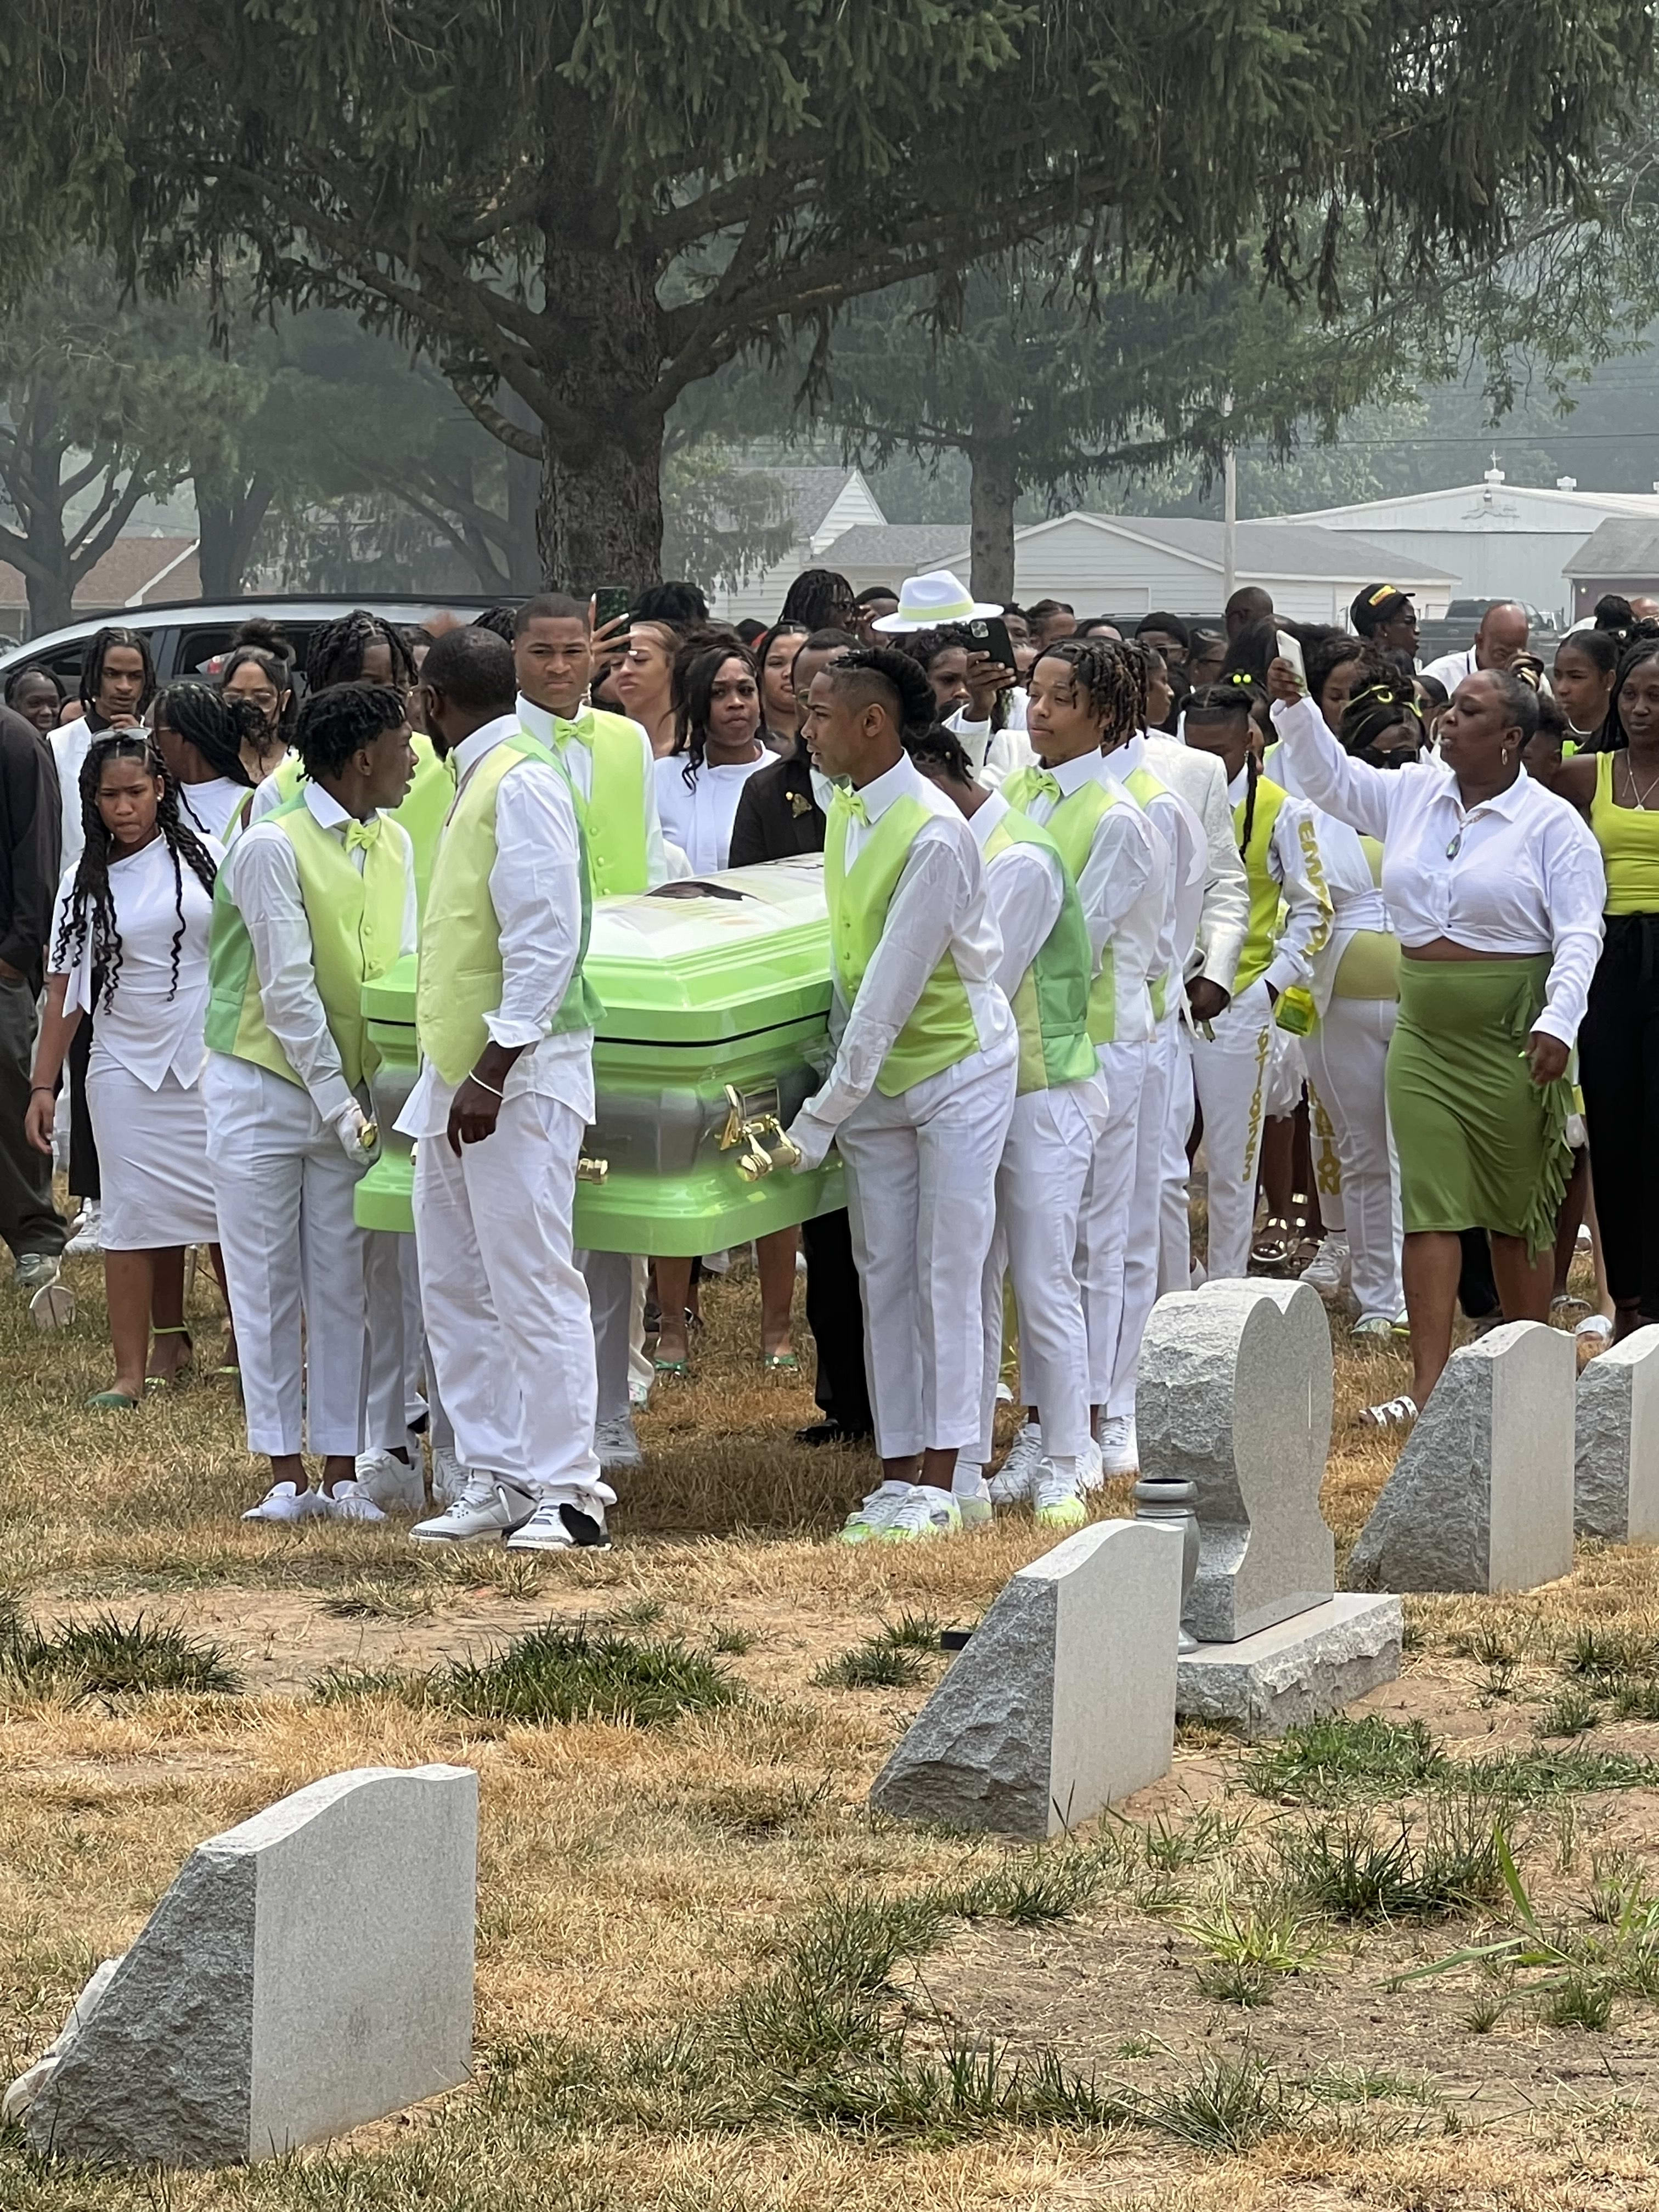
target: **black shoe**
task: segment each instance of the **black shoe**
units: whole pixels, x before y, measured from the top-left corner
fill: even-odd
[[[795,1431],[794,1441],[811,1447],[859,1444],[869,1442],[873,1435],[871,1429],[850,1430],[834,1419],[825,1419]]]

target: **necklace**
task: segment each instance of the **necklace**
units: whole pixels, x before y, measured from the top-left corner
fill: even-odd
[[[1633,764],[1626,756],[1626,769],[1631,787],[1636,798],[1638,811],[1650,811],[1650,802],[1656,790],[1659,790],[1659,775],[1656,777],[1644,792],[1637,781]]]

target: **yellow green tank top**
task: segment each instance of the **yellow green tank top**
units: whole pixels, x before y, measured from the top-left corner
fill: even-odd
[[[1606,912],[1612,915],[1659,912],[1659,811],[1618,805],[1613,799],[1612,778],[1614,754],[1603,752],[1597,754],[1595,782],[1589,823],[1601,851],[1607,878]]]

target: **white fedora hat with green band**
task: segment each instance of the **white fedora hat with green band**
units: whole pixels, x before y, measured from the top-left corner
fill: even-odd
[[[939,571],[905,579],[901,588],[899,605],[896,613],[877,619],[872,626],[875,631],[887,633],[929,629],[971,619],[1001,616],[1003,609],[1000,604],[976,602],[956,575],[948,571]]]

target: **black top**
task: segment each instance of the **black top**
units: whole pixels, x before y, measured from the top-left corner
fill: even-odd
[[[37,993],[42,986],[45,949],[59,878],[61,854],[61,803],[58,780],[52,755],[31,724],[11,708],[0,708],[0,961],[25,977]]]
[[[773,763],[748,779],[740,794],[731,840],[728,866],[735,867],[823,851],[826,822],[813,794],[809,760],[803,750]]]

